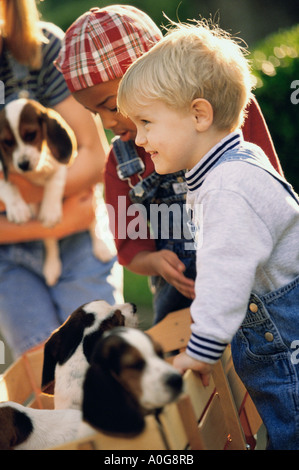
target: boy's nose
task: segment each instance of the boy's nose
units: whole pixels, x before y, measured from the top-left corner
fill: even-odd
[[[144,133],[140,132],[137,128],[137,132],[135,140],[136,145],[139,146],[143,147],[147,141]]]

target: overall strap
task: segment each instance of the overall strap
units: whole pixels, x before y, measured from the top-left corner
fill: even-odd
[[[120,139],[119,137],[115,137],[112,141],[112,145],[117,162],[117,173],[118,177],[122,180],[128,180],[130,187],[132,186],[130,179],[132,175],[138,174],[140,181],[141,179],[140,175],[144,172],[145,166],[142,160],[138,154],[135,146],[134,141],[130,140],[125,142]]]
[[[299,198],[297,194],[294,190],[290,183],[287,182],[275,169],[270,162],[268,158],[260,148],[254,144],[243,142],[245,143],[236,149],[230,150],[224,153],[217,163],[216,162],[215,167],[224,162],[237,161],[247,162],[248,163],[256,166],[266,171],[277,180],[280,182],[293,198],[299,205]]]

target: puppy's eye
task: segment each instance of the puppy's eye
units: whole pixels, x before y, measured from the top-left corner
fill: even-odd
[[[143,370],[143,369],[145,365],[145,364],[144,360],[140,359],[141,360],[136,361],[129,366],[132,369],[139,370],[139,371]]]
[[[11,148],[12,147],[13,147],[15,142],[14,141],[13,139],[4,139],[4,141],[3,141],[6,146]]]
[[[139,371],[143,370],[144,366],[145,366],[145,362],[144,360],[140,358],[140,359],[132,361],[133,360],[129,360],[125,361],[124,365],[124,369],[125,368],[133,370],[137,370]]]
[[[27,132],[24,137],[24,141],[26,142],[30,142],[34,141],[35,137],[36,139],[37,132],[35,131],[31,131],[33,132]]]

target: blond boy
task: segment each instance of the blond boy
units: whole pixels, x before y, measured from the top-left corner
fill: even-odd
[[[231,343],[236,368],[256,404],[267,428],[272,449],[299,449],[297,414],[298,397],[295,391],[298,383],[299,368],[294,353],[294,345],[299,336],[298,306],[299,302],[299,200],[289,184],[272,168],[267,157],[259,147],[244,141],[241,130],[245,109],[251,97],[252,81],[249,64],[242,49],[229,35],[205,22],[195,24],[175,25],[163,39],[129,68],[120,84],[117,104],[121,112],[129,116],[137,127],[136,144],[143,147],[150,154],[158,173],[164,174],[187,169],[188,201],[192,216],[191,225],[197,244],[195,298],[191,307],[192,331],[186,352],[177,356],[174,363],[182,372],[189,368],[197,370],[201,373],[204,384],[208,383],[212,366],[221,356],[227,344]]]

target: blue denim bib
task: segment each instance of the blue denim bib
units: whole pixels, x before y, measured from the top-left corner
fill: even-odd
[[[241,146],[235,149],[230,150],[224,153],[214,166],[214,168],[220,164],[224,162],[242,161],[256,166],[266,171],[282,184],[284,187],[296,201],[299,205],[299,198],[292,187],[275,169],[270,162],[270,161],[259,147],[253,144],[246,142],[246,146]]]

